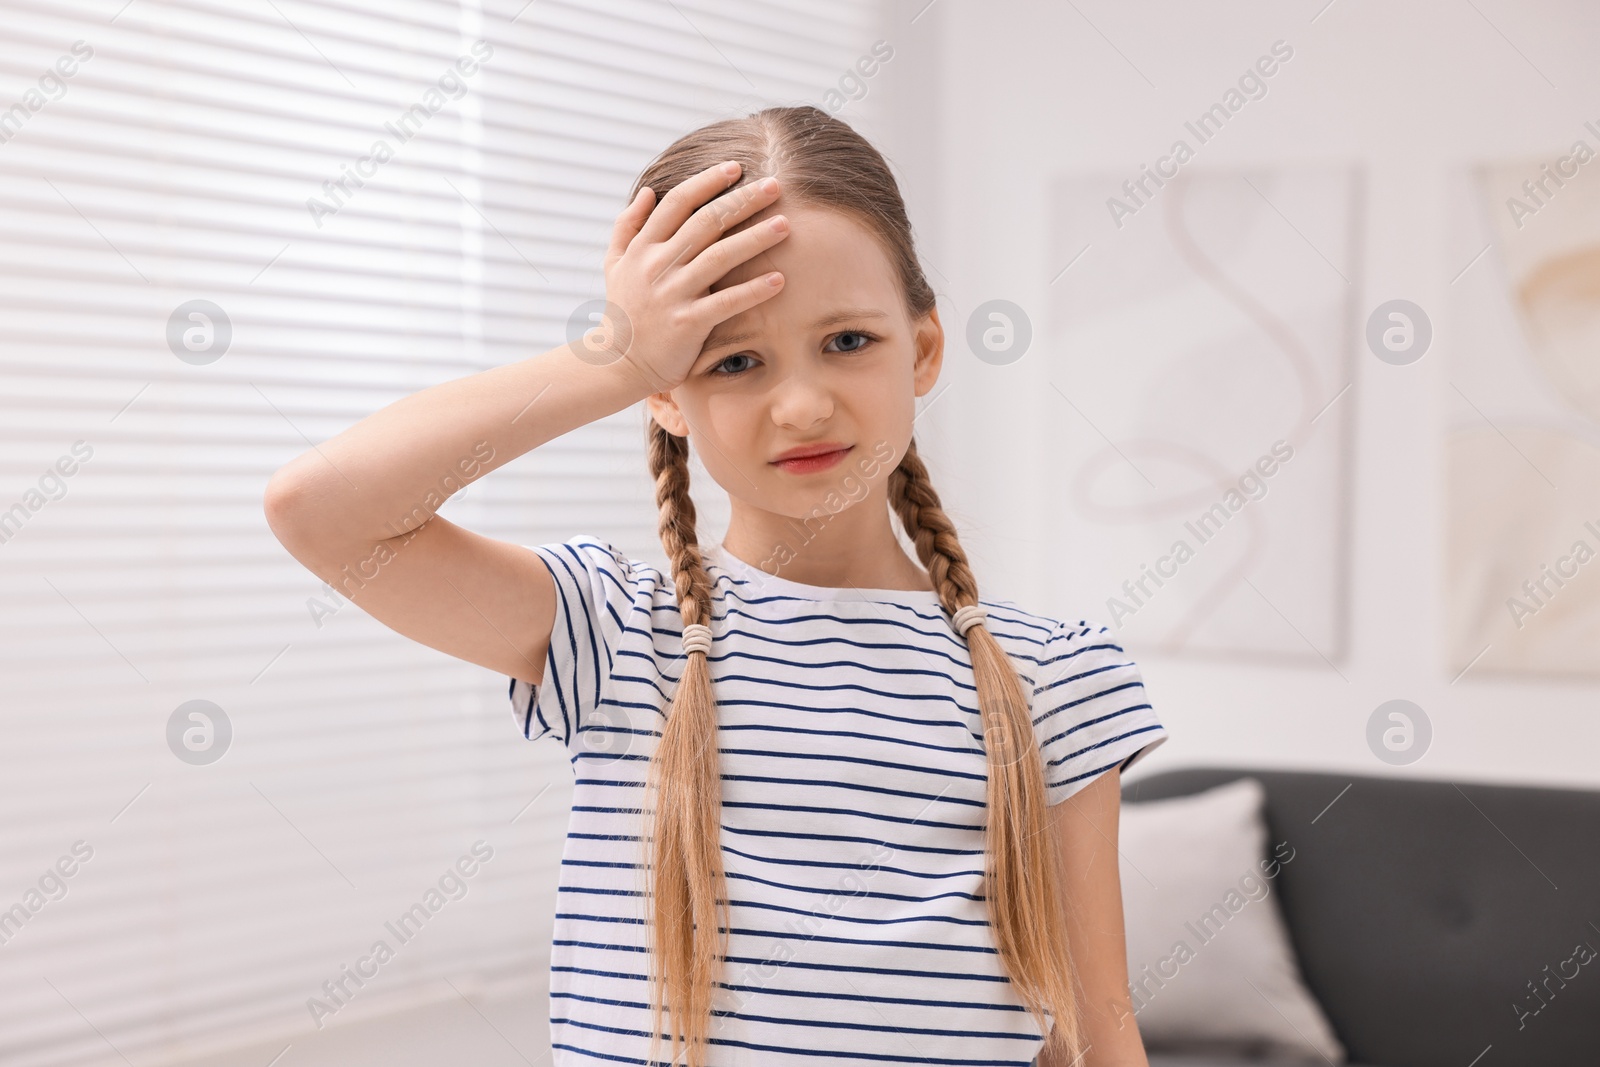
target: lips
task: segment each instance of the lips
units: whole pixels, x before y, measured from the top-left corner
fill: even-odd
[[[852,447],[842,442],[825,441],[796,447],[786,451],[778,456],[773,462],[780,462],[811,457],[848,449]]]
[[[773,461],[773,465],[791,473],[804,474],[826,469],[841,461],[854,446],[833,444],[829,443],[792,449],[781,458]]]

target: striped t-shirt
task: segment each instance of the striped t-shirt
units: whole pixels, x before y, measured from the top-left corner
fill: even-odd
[[[1000,968],[983,894],[987,766],[970,654],[932,591],[815,587],[768,574],[713,544],[702,549],[715,589],[709,664],[717,706],[722,794],[721,846],[730,904],[729,957],[714,1002],[709,1052],[711,1066],[818,1067],[846,1064],[1031,1064],[1045,1036]],[[651,1026],[638,814],[648,765],[685,660],[681,618],[670,577],[591,535],[532,547],[549,565],[560,596],[540,685],[511,679],[509,696],[524,737],[557,739],[570,751],[575,787],[559,882],[551,962],[551,1033],[555,1065],[647,1062]],[[1112,767],[1127,767],[1167,738],[1145,695],[1139,670],[1102,625],[1053,621],[1004,601],[982,600],[989,626],[1031,690],[1050,803],[1057,804]]]

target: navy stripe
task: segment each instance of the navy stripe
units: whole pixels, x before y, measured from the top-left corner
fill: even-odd
[[[729,835],[771,838],[797,838],[829,844],[851,844],[882,845],[897,851],[918,851],[934,855],[963,856],[973,857],[983,855],[983,848],[970,849],[927,846],[897,842],[891,843],[880,839],[838,834],[799,833],[730,827],[724,824],[723,831]],[[637,837],[621,833],[613,834],[593,834],[574,829],[568,831],[568,840],[637,842]],[[637,809],[623,809],[588,806],[587,811],[625,813],[631,816],[637,813]]]
[[[889,926],[908,923],[939,923],[952,926],[982,928],[990,925],[987,918],[962,919],[940,914],[906,914],[888,918],[864,918],[833,916],[831,921],[869,926]],[[817,918],[816,909],[806,909],[747,899],[739,899],[734,902],[740,907],[806,918]],[[637,925],[643,921],[636,918],[603,917],[579,912],[558,912],[555,917],[559,920],[581,920]],[[622,893],[574,885],[569,890],[575,894],[584,894],[616,896],[639,896],[635,893]]]
[[[897,1027],[880,1024],[830,1023],[812,1018],[797,1018],[762,1016],[737,1012],[719,1012],[715,1015],[722,1019],[732,1018],[802,1027],[830,1026],[842,1029],[904,1033],[931,1036],[973,1036],[1019,1040],[1021,1036],[1014,1033],[993,1032],[915,1027]],[[650,1036],[647,1031],[632,1031],[646,1037]],[[578,1025],[588,1027],[592,1025],[574,1020]],[[713,1043],[737,1043],[713,1039]],[[613,1029],[596,1025],[596,1029]],[[773,1050],[788,1051],[780,1047]]]
[[[990,1002],[955,1001],[924,998],[911,998],[854,994],[833,991],[827,992],[790,990],[717,981],[716,986],[729,991],[759,993],[772,997],[819,998],[875,1004],[900,1004],[953,1009],[1010,1011],[1022,1012],[1027,1010],[1025,1006]],[[623,1000],[585,996],[572,993],[558,994],[565,999],[623,1007],[648,1007],[643,1002],[631,999]],[[563,968],[574,973],[595,973],[605,977],[634,978],[642,982],[644,977],[615,972],[589,972],[574,968]]]
[[[762,863],[811,867],[826,869],[860,869],[858,864],[767,857],[741,851],[725,844],[722,847],[723,852]],[[920,871],[910,868],[878,866],[876,870],[886,870],[904,874],[909,877],[932,879],[978,875],[983,873],[981,867],[962,871]]]
[[[912,1057],[874,1054],[852,1051],[838,1051],[757,1044],[729,1039],[710,1037],[707,1044],[739,1047],[769,1052],[780,1052],[824,1058],[842,1059],[867,1059],[887,1063],[944,1064],[953,1067],[1031,1067],[1033,1060],[949,1059],[916,1056]],[[614,1062],[642,1063],[642,1060],[600,1052],[563,1042],[553,1043],[552,1048]],[[612,1033],[636,1033],[641,1035],[639,1039],[647,1043],[650,1038],[642,1031],[620,1031],[613,1029]],[[663,1050],[671,1048],[670,1041],[661,1044]],[[908,1050],[914,1052],[915,1046],[905,1045]],[[552,1027],[558,1023],[552,1017]]]

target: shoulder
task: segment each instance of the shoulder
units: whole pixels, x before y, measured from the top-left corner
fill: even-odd
[[[1115,632],[1096,619],[1070,616],[1051,616],[1025,610],[1008,601],[994,602],[980,601],[987,610],[989,629],[1038,689],[1060,681],[1091,665],[1100,669],[1116,664],[1131,663]]]
[[[586,614],[590,625],[615,630],[648,630],[661,626],[670,626],[678,612],[677,599],[672,580],[652,562],[624,551],[614,541],[589,533],[578,533],[563,540],[527,546],[544,561],[558,591],[561,610],[570,615]]]
[[[979,603],[986,611],[985,625],[1027,679],[1033,680],[1057,650],[1054,644],[1066,624],[1057,617],[1029,610],[1009,600],[994,600],[980,597]]]
[[[1088,678],[1102,681],[1115,677],[1139,678],[1138,668],[1112,629],[1094,619],[1059,620],[1041,649],[1040,672],[1035,694],[1046,694],[1050,690],[1064,687],[1071,688]]]
[[[661,570],[642,558],[631,556],[610,540],[593,534],[579,532],[565,540],[527,546],[542,557],[559,579],[561,571],[574,576],[580,572],[611,579],[620,584],[661,586],[670,588],[670,580]]]
[[[1077,618],[1056,620],[1045,643],[1045,649],[1051,662],[1080,657],[1093,651],[1106,651],[1124,655],[1124,650],[1115,631],[1095,619]]]

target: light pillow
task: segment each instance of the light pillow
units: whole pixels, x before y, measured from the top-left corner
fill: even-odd
[[[1262,812],[1266,793],[1258,779],[1245,778],[1186,797],[1126,803],[1121,808],[1119,842],[1130,986],[1137,1023],[1147,1048],[1211,1051],[1339,1064],[1347,1055],[1319,1004],[1304,985],[1273,888],[1282,865],[1293,862],[1293,845],[1269,842]]]

